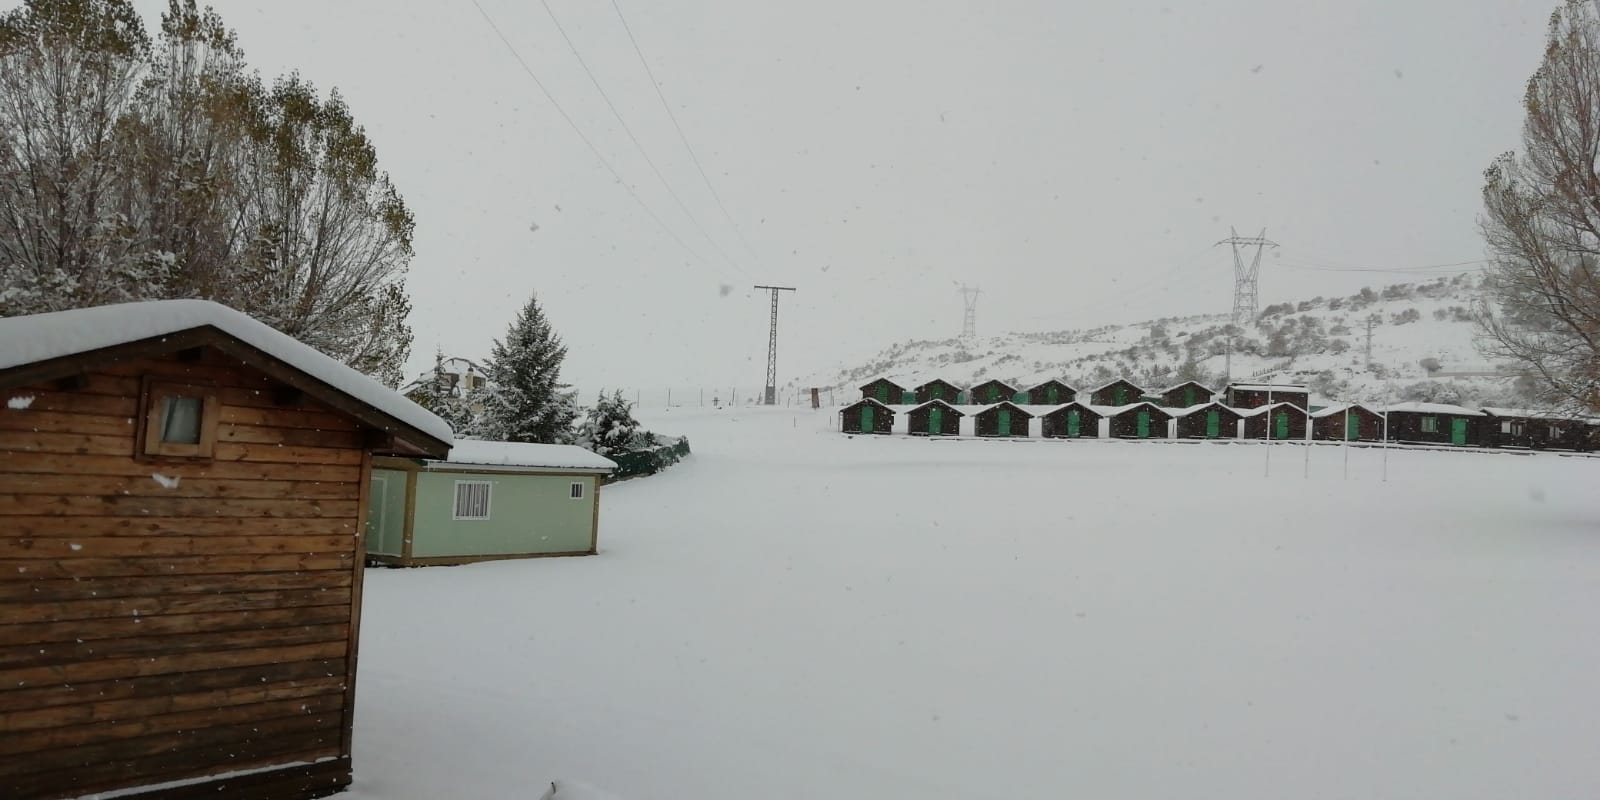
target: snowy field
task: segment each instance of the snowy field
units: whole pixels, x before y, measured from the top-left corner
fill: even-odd
[[[604,490],[600,556],[367,573],[360,668],[354,798],[538,798],[554,780],[592,787],[555,796],[633,800],[1088,798],[1579,798],[1600,794],[1600,502],[1600,459],[1392,450],[1384,483],[1378,449],[1341,448],[1313,447],[1308,480],[1300,446],[1273,446],[1269,479],[1262,445],[848,439],[832,432],[831,412],[675,410],[644,419],[652,429],[689,435],[695,455],[664,474]]]

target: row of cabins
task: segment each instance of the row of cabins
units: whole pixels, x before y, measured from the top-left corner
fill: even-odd
[[[972,417],[971,434],[982,437],[1109,438],[1243,439],[1378,441],[1443,444],[1459,446],[1592,449],[1600,428],[1590,422],[1510,409],[1473,409],[1445,404],[1403,403],[1380,409],[1354,403],[1311,410],[1307,387],[1235,383],[1219,393],[1191,381],[1151,394],[1123,379],[1088,392],[1088,403],[1074,399],[1078,392],[1063,382],[1052,380],[1022,392],[1000,381],[989,381],[964,391],[940,379],[909,388],[882,378],[862,387],[864,398],[841,411],[841,430],[850,433],[891,433],[897,413],[907,414],[906,431],[914,435],[960,435],[962,418]],[[899,408],[880,399],[901,397]]]
[[[1233,408],[1249,409],[1282,402],[1309,409],[1309,390],[1302,385],[1231,384],[1219,393],[1195,381],[1188,381],[1159,391],[1151,392],[1125,379],[1119,379],[1084,393],[1060,380],[1048,380],[1025,391],[999,380],[989,380],[966,390],[940,378],[920,383],[879,378],[861,387],[862,399],[871,399],[885,405],[917,405],[937,400],[953,405],[987,405],[1007,401],[1020,405],[1058,405],[1077,400],[1096,406],[1122,406],[1144,401],[1165,408],[1190,408],[1214,401]]]
[[[336,793],[351,782],[353,722],[364,567],[369,558],[402,565],[594,551],[600,478],[615,464],[580,448],[455,441],[449,425],[392,390],[252,318],[210,302],[183,300],[132,304],[0,319],[0,798],[152,797],[299,800]]]

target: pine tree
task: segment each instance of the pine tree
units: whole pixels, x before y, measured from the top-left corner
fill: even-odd
[[[599,395],[595,405],[587,411],[585,420],[578,430],[577,444],[602,455],[609,455],[628,452],[641,448],[648,435],[632,415],[633,404],[625,399],[621,390],[617,390],[609,397],[602,391]]]
[[[547,443],[570,443],[573,439],[572,424],[578,415],[573,396],[568,386],[560,382],[560,368],[567,351],[548,321],[534,295],[528,302],[510,327],[504,340],[496,340],[485,368],[489,386],[485,394],[484,410],[472,432],[483,438],[501,441]]]

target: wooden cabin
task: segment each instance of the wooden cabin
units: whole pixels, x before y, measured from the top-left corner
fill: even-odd
[[[922,404],[908,411],[908,432],[912,435],[941,436],[954,436],[960,434],[960,419],[966,415],[954,406],[944,401],[935,399]]]
[[[891,434],[895,413],[890,407],[875,399],[864,399],[844,408],[840,412],[841,423],[840,431],[847,433]]]
[[[1228,385],[1224,391],[1224,404],[1237,409],[1251,409],[1263,407],[1269,404],[1288,403],[1309,411],[1309,389],[1303,384],[1255,384],[1241,383]]]
[[[962,389],[954,384],[940,379],[933,379],[914,388],[914,399],[917,404],[925,404],[934,400],[939,400],[952,405],[960,402],[964,399]]]
[[[1235,439],[1239,437],[1239,423],[1242,418],[1239,412],[1218,402],[1214,401],[1172,412],[1175,417],[1175,437],[1182,439]]]
[[[1294,441],[1306,439],[1309,421],[1308,411],[1291,402],[1275,402],[1270,406],[1252,408],[1241,412],[1244,419],[1244,439],[1259,440],[1270,439]]]
[[[967,396],[967,402],[976,405],[984,405],[1002,402],[1016,402],[1018,393],[1016,388],[1000,380],[989,380],[972,387]]]
[[[1485,434],[1490,422],[1490,416],[1483,411],[1454,405],[1414,402],[1408,402],[1388,406],[1388,440],[1396,442],[1442,444],[1461,446],[1482,446],[1485,442]]]
[[[889,378],[880,377],[871,382],[860,387],[862,394],[862,399],[870,399],[885,405],[903,404],[909,390],[899,383]]]
[[[1383,441],[1384,419],[1378,412],[1359,404],[1347,404],[1327,407],[1311,413],[1313,439],[1329,441]]]
[[[1100,410],[1109,421],[1109,437],[1114,438],[1135,438],[1139,439],[1168,438],[1169,424],[1173,418],[1170,412],[1152,403],[1142,401],[1137,403]]]
[[[0,798],[146,796],[149,789],[182,785],[160,796],[296,799],[326,796],[349,784],[367,509],[373,455],[442,459],[452,440],[451,428],[401,395],[260,322],[212,302],[179,300],[128,304],[0,319],[0,572]]]
[[[1189,408],[1213,402],[1218,393],[1195,381],[1188,381],[1163,390],[1158,393],[1158,399],[1161,406],[1171,408]]]
[[[1060,405],[1074,401],[1077,391],[1072,387],[1059,380],[1051,379],[1029,389],[1026,393],[1028,405]]]
[[[1094,409],[1082,403],[1072,402],[1040,416],[1041,422],[1041,436],[1045,438],[1098,438],[1102,414]]]
[[[1025,438],[1029,436],[1029,424],[1034,415],[1009,401],[1003,401],[974,413],[974,431],[978,437],[1000,437]]]
[[[1139,402],[1145,393],[1144,389],[1124,379],[1119,379],[1090,392],[1089,404],[1108,407],[1119,407]]]
[[[601,481],[618,467],[616,462],[579,446],[464,440],[454,443],[447,459],[375,458],[368,518],[368,555],[371,562],[401,567],[449,565],[518,558],[591,555],[597,552]]]

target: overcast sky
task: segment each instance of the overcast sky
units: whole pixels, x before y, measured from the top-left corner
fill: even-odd
[[[548,0],[555,15],[698,226],[684,213],[630,141],[538,0],[478,0],[534,72],[670,233],[649,216],[568,125],[468,0],[220,0],[214,4],[266,77],[296,69],[318,86],[342,91],[418,220],[410,284],[417,365],[430,363],[434,349],[479,359],[535,290],[570,349],[564,376],[582,388],[762,384],[769,308],[752,283],[796,285],[781,307],[780,379],[862,358],[897,340],[952,337],[961,327],[960,283],[980,284],[979,333],[1076,327],[1169,314],[1227,312],[1232,298],[1232,254],[1213,245],[1235,227],[1282,243],[1261,270],[1262,304],[1406,280],[1404,275],[1306,269],[1313,266],[1407,268],[1482,258],[1476,227],[1482,170],[1496,154],[1519,146],[1521,86],[1537,65],[1552,0],[1169,0],[1153,2],[814,0],[803,3],[738,0],[617,1],[733,222],[724,218],[669,121],[609,0]],[[142,0],[152,30],[163,1]]]

